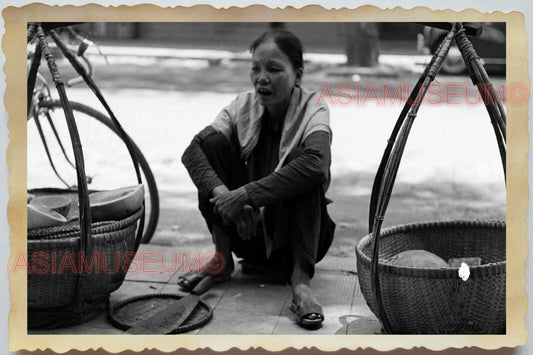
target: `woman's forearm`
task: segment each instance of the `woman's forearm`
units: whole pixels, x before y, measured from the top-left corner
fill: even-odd
[[[257,208],[278,200],[291,197],[304,192],[322,183],[328,178],[331,155],[329,134],[324,131],[311,133],[306,139],[303,144],[303,153],[284,166],[277,172],[275,172],[259,180],[246,184],[245,187],[253,206]]]
[[[211,192],[215,187],[223,185],[223,183],[219,178],[209,162],[201,147],[202,144],[206,137],[217,132],[212,126],[207,126],[194,137],[190,144],[183,153],[181,160],[185,167],[188,171],[191,178],[200,193],[206,197],[210,196]]]

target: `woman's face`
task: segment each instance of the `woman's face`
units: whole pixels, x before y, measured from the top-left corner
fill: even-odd
[[[250,78],[259,99],[260,103],[269,109],[269,113],[284,112],[290,101],[292,90],[296,84],[299,84],[302,74],[302,69],[295,70],[292,65],[287,55],[281,51],[275,43],[271,41],[267,41],[257,46],[253,54],[252,61],[252,66],[250,74]]]

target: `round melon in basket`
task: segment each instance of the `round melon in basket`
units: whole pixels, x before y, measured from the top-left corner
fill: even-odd
[[[393,256],[390,261],[393,265],[410,267],[429,268],[442,268],[449,267],[445,260],[435,254],[425,250],[417,249],[409,250],[403,251]]]
[[[505,223],[494,221],[448,221],[410,224],[381,230],[378,269],[379,274],[382,308],[393,333],[414,334],[498,334],[505,333],[506,307],[505,299],[506,253]],[[427,250],[445,260],[456,258],[480,257],[484,264],[477,266],[470,266],[470,277],[465,282],[459,275],[459,267],[448,267],[436,268],[393,265],[389,260],[401,252],[417,249]],[[364,297],[370,309],[380,318],[372,290],[371,270],[372,266],[372,235],[367,235],[358,244],[356,249],[359,283]]]

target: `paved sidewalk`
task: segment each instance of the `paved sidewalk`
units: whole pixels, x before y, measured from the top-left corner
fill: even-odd
[[[312,281],[313,292],[323,307],[325,315],[325,321],[320,329],[313,331],[305,330],[296,324],[294,315],[289,309],[291,301],[291,292],[290,287],[270,277],[243,275],[237,262],[233,280],[216,286],[203,295],[201,299],[213,308],[213,317],[207,325],[192,331],[188,334],[380,334],[380,326],[378,321],[368,308],[359,288],[355,259],[327,256],[317,265],[316,274]],[[140,246],[137,258],[133,261],[139,268],[138,272],[129,273],[120,288],[110,295],[111,305],[133,296],[140,296],[145,294],[170,293],[185,295],[175,283],[182,270],[167,272],[174,267],[176,257],[188,256],[192,266],[194,257],[209,250],[185,250],[167,246],[149,244]],[[30,331],[30,334],[120,334],[124,332],[112,326],[106,318],[107,314],[103,313],[95,319],[76,326],[46,331]],[[145,270],[140,272],[144,264]]]

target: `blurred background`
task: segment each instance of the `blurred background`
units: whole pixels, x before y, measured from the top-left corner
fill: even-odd
[[[251,42],[266,30],[275,28],[286,29],[295,33],[305,45],[306,53],[342,53],[346,55],[346,64],[350,65],[371,66],[376,65],[380,54],[409,54],[432,53],[445,35],[445,31],[420,24],[408,23],[367,23],[363,22],[313,23],[267,23],[242,22],[238,23],[91,23],[77,27],[99,41],[127,41],[131,44],[154,45],[188,48],[214,48],[235,51],[246,49],[243,45]],[[478,53],[482,57],[488,71],[505,72],[505,23],[477,23],[483,27],[481,35],[471,38]],[[455,68],[445,63],[442,71],[449,74],[459,74],[462,67],[459,63]]]
[[[211,238],[197,208],[196,191],[180,161],[181,154],[195,134],[213,121],[216,115],[241,91],[252,89],[248,77],[251,56],[248,49],[251,42],[267,29],[284,28],[294,32],[303,42],[305,53],[304,87],[322,92],[321,98],[330,105],[333,135],[332,154],[332,182],[327,196],[335,202],[328,207],[337,226],[336,238],[330,252],[337,256],[353,256],[355,243],[367,233],[369,197],[374,176],[390,133],[407,97],[445,32],[414,23],[154,23],[86,23],[75,26],[77,33],[95,43],[87,49],[88,58],[94,66],[94,78],[120,122],[142,151],[154,172],[161,198],[161,218],[152,243],[168,245],[190,245],[209,249]],[[452,47],[448,58],[420,110],[408,142],[384,225],[393,225],[419,221],[472,218],[505,219],[505,189],[502,169],[495,138],[485,106],[467,74],[458,50]],[[482,23],[483,34],[471,40],[490,73],[495,89],[505,89],[505,23]],[[28,187],[55,186],[54,178],[34,129],[29,122],[28,127]],[[66,89],[70,99],[103,111],[101,105],[83,83]],[[54,49],[64,81],[77,75]],[[95,156],[119,156],[109,144],[97,144]],[[64,41],[75,47],[80,40],[67,30],[59,32]],[[96,165],[110,182],[117,179],[117,172],[107,171],[98,159]],[[131,170],[126,160],[114,163],[122,172]]]

